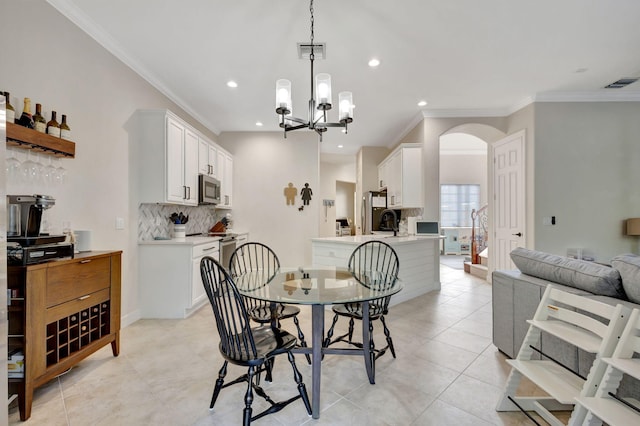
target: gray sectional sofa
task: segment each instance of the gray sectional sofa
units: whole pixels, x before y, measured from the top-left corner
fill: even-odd
[[[552,284],[559,289],[613,305],[620,303],[630,308],[640,308],[640,256],[628,254],[618,256],[613,259],[610,266],[558,256],[546,253],[517,247],[510,255],[518,270],[496,271],[492,273],[493,343],[500,351],[512,358],[516,357],[528,328],[527,320],[533,317],[543,293],[548,284]],[[552,336],[543,333],[538,349],[586,378],[594,357]],[[640,397],[640,384],[625,377],[619,391],[620,395]]]

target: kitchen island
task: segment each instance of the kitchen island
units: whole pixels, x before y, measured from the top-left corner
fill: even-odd
[[[355,248],[362,243],[373,240],[380,240],[390,245],[397,253],[399,260],[399,278],[404,286],[403,290],[391,299],[391,306],[434,290],[440,290],[439,261],[439,242],[442,237],[438,235],[428,236],[414,236],[358,235],[352,236],[312,238],[312,258],[313,266],[328,266],[347,267],[349,257]]]

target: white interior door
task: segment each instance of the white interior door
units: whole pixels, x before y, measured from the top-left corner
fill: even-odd
[[[509,255],[514,247],[526,247],[526,208],[525,185],[525,131],[523,130],[506,137],[493,144],[493,168],[494,214],[494,239],[491,252],[493,258],[493,270],[516,269]]]

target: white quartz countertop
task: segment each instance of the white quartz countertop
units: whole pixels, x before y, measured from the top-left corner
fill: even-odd
[[[363,235],[349,236],[312,238],[312,242],[330,242],[350,244],[360,244],[368,241],[375,240],[383,241],[391,245],[395,244],[414,243],[426,242],[430,240],[438,240],[444,237],[438,235],[418,236],[414,235],[400,236],[373,234],[375,235]]]
[[[209,243],[221,240],[221,237],[217,236],[216,237],[208,236],[191,236],[189,237],[172,239],[160,240],[146,240],[137,242],[140,245],[192,245],[190,246]]]

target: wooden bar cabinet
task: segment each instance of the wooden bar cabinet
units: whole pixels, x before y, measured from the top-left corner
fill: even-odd
[[[34,265],[8,267],[8,289],[10,293],[8,310],[9,328],[9,352],[21,351],[24,355],[24,377],[9,377],[9,393],[17,393],[21,421],[30,418],[34,389],[46,383],[107,344],[111,344],[113,355],[119,355],[120,310],[121,298],[121,251],[94,251],[76,255],[74,259],[62,259]]]

